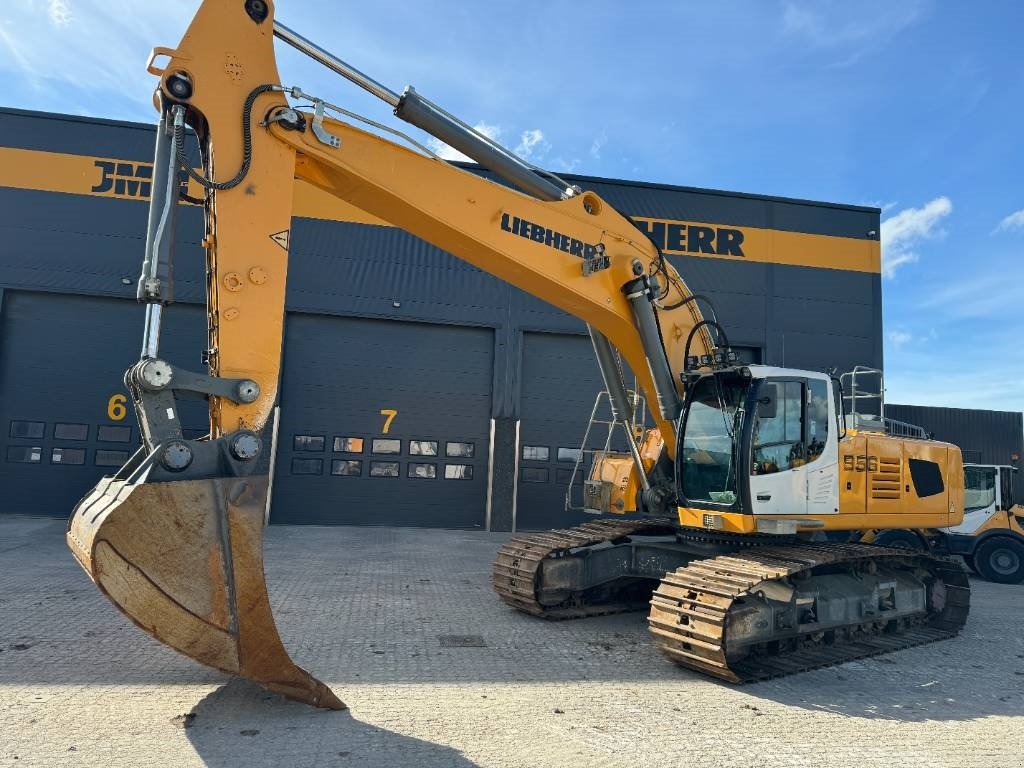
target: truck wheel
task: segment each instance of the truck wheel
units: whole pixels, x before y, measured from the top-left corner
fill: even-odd
[[[986,579],[997,583],[1014,584],[1024,581],[1024,544],[1010,537],[996,536],[981,542],[974,552],[974,560],[979,573]]]
[[[879,545],[897,549],[904,549],[921,551],[925,549],[921,538],[911,531],[907,530],[887,530],[878,535],[874,542]]]

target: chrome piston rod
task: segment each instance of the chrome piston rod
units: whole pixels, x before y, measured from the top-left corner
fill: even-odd
[[[173,302],[173,265],[175,221],[180,192],[173,136],[173,127],[184,123],[184,110],[179,106],[169,109],[162,104],[160,121],[157,132],[154,159],[154,168],[144,257],[136,294],[137,300],[147,304],[143,344],[141,354],[142,359],[158,357],[163,305]]]
[[[275,20],[273,32],[275,36],[340,75],[363,88],[392,106],[397,107],[400,100],[400,96],[365,74],[335,56],[301,35]]]

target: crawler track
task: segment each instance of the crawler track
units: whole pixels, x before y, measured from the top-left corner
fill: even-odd
[[[500,549],[493,566],[492,583],[494,590],[502,600],[511,606],[532,615],[554,620],[575,618],[647,609],[648,598],[605,602],[588,602],[586,593],[574,595],[559,605],[547,606],[541,604],[538,595],[539,582],[538,575],[541,563],[544,559],[568,556],[575,550],[608,542],[614,542],[631,535],[658,535],[672,533],[675,529],[670,521],[599,519],[571,529],[552,530],[513,538]]]
[[[948,638],[957,634],[968,618],[970,592],[966,573],[958,563],[947,558],[858,544],[803,544],[794,546],[765,547],[694,562],[665,575],[651,600],[649,627],[658,649],[678,664],[733,683],[743,683],[796,673]],[[813,572],[824,567],[861,566],[869,562],[926,572],[935,585],[929,591],[928,612],[908,622],[888,622],[882,617],[834,630],[781,635],[779,640],[762,644],[744,655],[729,644],[730,612],[763,581],[813,577]]]

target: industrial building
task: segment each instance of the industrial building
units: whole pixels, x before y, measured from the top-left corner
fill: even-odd
[[[299,182],[291,233],[286,322],[270,521],[284,523],[422,526],[506,530],[565,527],[583,516],[563,509],[564,492],[601,382],[583,323],[393,227]],[[5,492],[0,512],[64,516],[101,475],[113,472],[138,445],[139,433],[121,376],[139,356],[144,310],[133,300],[145,234],[154,131],[150,125],[0,109],[0,427],[4,441],[0,483]],[[603,196],[655,239],[695,291],[710,296],[736,350],[748,361],[820,370],[882,365],[879,209],[571,175],[568,179]],[[206,339],[202,212],[185,204],[177,217],[176,304],[167,312],[160,355],[181,366],[200,371]],[[197,400],[180,409],[187,437],[205,434],[206,404]]]

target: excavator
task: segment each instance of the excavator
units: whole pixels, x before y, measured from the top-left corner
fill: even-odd
[[[315,707],[345,708],[329,687],[293,662],[278,635],[264,580],[262,547],[270,455],[267,425],[278,393],[293,182],[299,178],[585,321],[617,420],[630,438],[627,452],[595,463],[588,476],[588,504],[602,515],[579,527],[514,538],[498,552],[492,581],[500,598],[524,613],[566,619],[650,605],[649,630],[657,647],[681,666],[737,683],[781,675],[950,637],[961,629],[969,612],[970,590],[962,565],[930,553],[819,540],[828,531],[949,527],[960,523],[964,509],[962,460],[955,446],[845,428],[838,386],[829,374],[739,363],[707,297],[694,294],[650,238],[600,196],[538,169],[482,135],[409,87],[399,95],[277,21],[271,0],[204,0],[176,49],[155,48],[146,67],[159,81],[153,100],[160,116],[146,242],[137,297],[146,307],[140,359],[124,374],[144,440],[127,464],[81,499],[68,520],[67,541],[75,557],[104,594],[141,629],[190,658]],[[208,330],[205,371],[188,371],[159,357],[163,314],[173,299],[173,235],[183,172],[192,179],[205,213]],[[445,162],[410,136],[281,82],[273,50],[276,37],[390,104],[397,116],[472,158],[497,180]],[[201,439],[186,439],[177,418],[179,397],[207,398],[211,432]],[[639,436],[623,377],[624,364],[634,372],[655,427]],[[188,142],[198,142],[201,167],[190,164]],[[863,244],[877,264],[877,240]]]

